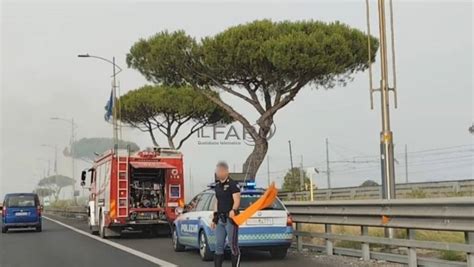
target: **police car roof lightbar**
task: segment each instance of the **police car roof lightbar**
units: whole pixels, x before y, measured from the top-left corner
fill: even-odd
[[[244,181],[240,181],[238,182],[241,187],[241,188],[248,189],[256,189],[256,182],[254,181],[250,181],[242,182]],[[216,187],[217,182],[212,182],[214,183],[209,183],[207,186],[208,188],[213,189]]]
[[[240,185],[245,189],[255,189],[256,187],[256,182],[252,180],[244,182],[239,182]]]

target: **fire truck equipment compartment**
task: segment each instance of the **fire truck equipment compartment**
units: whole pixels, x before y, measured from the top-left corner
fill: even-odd
[[[130,197],[130,203],[132,208],[164,208],[165,204],[165,169],[159,168],[152,169],[148,168],[140,168],[138,169],[134,168],[131,170]]]

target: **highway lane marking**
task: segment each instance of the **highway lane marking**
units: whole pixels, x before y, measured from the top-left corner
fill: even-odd
[[[58,224],[71,230],[78,233],[106,244],[128,253],[141,258],[148,261],[156,264],[160,266],[171,267],[177,267],[178,265],[163,260],[142,252],[120,244],[89,234],[89,233],[71,226],[63,223],[57,220],[44,216],[43,218]]]

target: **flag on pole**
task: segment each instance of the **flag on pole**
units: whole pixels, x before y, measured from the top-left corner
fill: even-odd
[[[264,209],[272,204],[275,200],[277,196],[278,191],[275,186],[274,182],[272,182],[272,183],[262,196],[259,199],[238,215],[232,218],[234,222],[238,225],[242,225],[247,219],[251,217],[258,211]]]
[[[113,109],[115,102],[114,104],[113,94],[113,90],[111,90],[110,97],[108,101],[107,102],[106,106],[104,107],[106,111],[105,116],[104,114],[104,119],[107,121],[109,121],[111,116],[113,115]]]

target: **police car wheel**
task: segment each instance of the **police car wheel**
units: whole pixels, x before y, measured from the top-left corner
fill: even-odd
[[[275,248],[270,250],[270,253],[273,259],[284,259],[286,257],[288,248]]]
[[[6,226],[2,226],[2,233],[7,233],[8,232],[8,228]]]
[[[201,259],[204,261],[211,261],[213,258],[213,253],[210,251],[208,243],[207,237],[204,231],[200,231],[199,236],[199,248]]]
[[[174,251],[179,252],[181,252],[185,250],[185,246],[179,243],[179,241],[176,228],[175,227],[173,228],[172,239]]]

